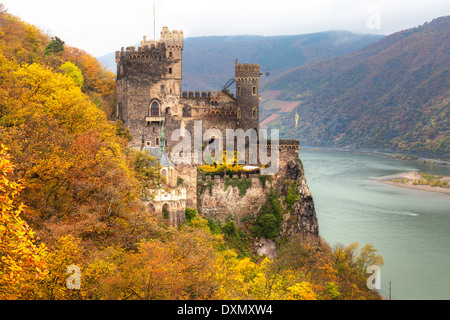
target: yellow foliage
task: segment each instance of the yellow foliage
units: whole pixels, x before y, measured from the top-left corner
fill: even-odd
[[[9,180],[9,176],[13,173],[13,166],[10,161],[8,150],[5,146],[0,145],[0,258],[0,300],[7,299],[26,299],[34,296],[33,289],[37,282],[47,273],[46,264],[44,260],[47,250],[44,244],[36,245],[34,237],[34,233],[20,216],[26,207],[22,204],[18,204],[14,201],[23,188],[21,183],[13,182]]]
[[[297,283],[287,289],[288,291],[287,300],[316,300],[316,296],[311,286],[308,282],[300,282],[302,283]]]

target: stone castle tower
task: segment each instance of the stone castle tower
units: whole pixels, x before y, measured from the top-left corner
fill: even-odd
[[[259,92],[260,66],[256,64],[239,64],[236,60],[235,71],[236,97],[227,90],[215,92],[198,91],[194,92],[181,92],[182,74],[183,32],[175,30],[169,31],[168,27],[163,27],[160,40],[147,40],[145,36],[139,47],[128,47],[116,52],[117,74],[117,102],[116,115],[130,130],[133,137],[132,146],[136,147],[145,146],[158,146],[161,126],[165,122],[168,140],[167,145],[170,151],[171,144],[170,137],[173,130],[179,128],[192,129],[194,120],[202,120],[204,124],[203,129],[216,128],[220,130],[225,134],[225,129],[252,129],[259,130],[259,107],[260,97]]]
[[[259,130],[259,105],[260,97],[259,93],[260,67],[258,64],[243,65],[236,62],[235,69],[236,94],[237,116],[237,127],[243,129],[244,131],[251,129]]]

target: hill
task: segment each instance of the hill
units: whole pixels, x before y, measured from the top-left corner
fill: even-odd
[[[96,59],[79,49],[70,47],[57,37],[50,37],[37,28],[7,13],[0,3],[0,300],[72,300],[128,300],[285,299],[381,299],[377,292],[367,289],[365,265],[384,263],[372,245],[367,245],[359,249],[357,244],[332,248],[320,239],[291,238],[281,242],[276,259],[260,257],[245,250],[246,238],[231,220],[222,225],[203,219],[194,209],[186,210],[186,223],[176,228],[166,217],[149,212],[148,204],[152,191],[162,187],[161,168],[154,158],[129,147],[129,135],[119,122],[108,119],[116,88],[113,74],[104,70]],[[280,201],[273,197],[265,206],[266,217],[281,214]]]
[[[286,138],[300,138],[303,145],[375,149],[434,156],[450,159],[449,103],[450,99],[450,70],[449,45],[450,17],[442,17],[418,27],[395,33],[344,57],[328,59],[300,67],[278,76],[267,84],[262,106],[265,110],[263,122],[266,126],[280,128],[282,136]],[[298,127],[295,129],[295,112],[299,115]]]
[[[193,37],[184,39],[183,62],[183,90],[220,90],[230,78],[234,78],[234,64],[237,58],[240,62],[259,63],[263,72],[270,71],[270,76],[262,81],[270,79],[279,74],[295,67],[323,59],[347,54],[376,41],[384,37],[379,35],[356,34],[344,31],[331,31],[325,32],[287,36],[221,36]],[[114,53],[110,53],[98,58],[103,64],[115,72],[116,68],[114,58]]]

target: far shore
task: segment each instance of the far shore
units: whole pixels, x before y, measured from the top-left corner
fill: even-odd
[[[411,189],[425,191],[437,192],[449,195],[450,197],[450,188],[446,188],[437,186],[433,186],[422,184],[413,184],[414,181],[418,181],[423,177],[417,172],[411,171],[413,172],[405,172],[397,174],[392,176],[386,177],[382,177],[374,180],[382,183],[398,187],[408,188]],[[438,179],[446,182],[450,184],[450,177],[444,176]]]

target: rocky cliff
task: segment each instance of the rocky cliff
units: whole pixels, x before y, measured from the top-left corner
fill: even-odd
[[[296,192],[294,193],[298,196],[292,204],[289,211],[284,216],[281,235],[284,236],[290,236],[294,234],[299,234],[317,236],[319,232],[318,220],[316,215],[313,198],[307,184],[304,169],[301,160],[297,158],[289,161],[286,167],[286,172],[277,180],[276,187],[280,192],[286,203],[286,197],[290,196],[290,190]]]
[[[295,234],[300,234],[307,237],[312,236],[318,236],[319,232],[318,222],[315,211],[313,198],[307,184],[303,167],[301,160],[296,157],[285,162],[279,174],[272,176],[251,175],[247,177],[218,177],[203,176],[199,174],[197,182],[197,206],[202,215],[213,220],[223,223],[229,220],[233,220],[239,228],[250,221],[255,222],[260,214],[270,195],[275,195],[280,208],[282,219],[276,238],[271,240],[260,237],[256,239],[254,247],[258,253],[273,257],[275,248],[273,240],[289,237]]]

